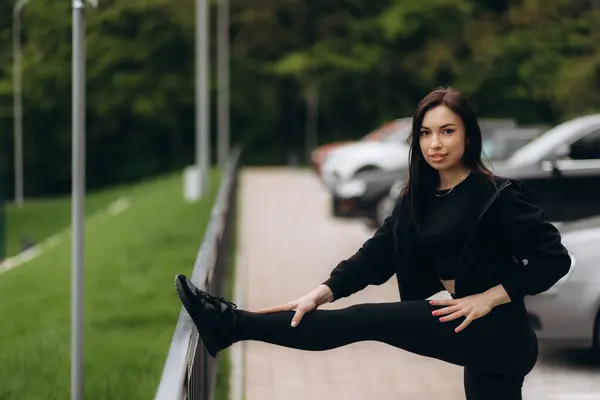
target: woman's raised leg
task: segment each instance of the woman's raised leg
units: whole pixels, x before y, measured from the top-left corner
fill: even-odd
[[[428,301],[413,301],[360,304],[337,310],[316,310],[306,313],[297,327],[290,326],[294,311],[278,312],[267,314],[238,310],[233,304],[200,291],[183,278],[178,282],[178,293],[195,324],[210,354],[214,356],[221,350],[238,341],[253,340],[305,351],[323,351],[363,341],[378,341],[412,353],[475,369],[495,373],[509,370],[526,357],[531,347],[531,337],[527,336],[530,328],[526,326],[518,327],[518,320],[512,317],[513,311],[495,309],[485,317],[472,322],[467,329],[456,334],[455,329],[463,319],[441,322],[431,312],[441,307],[430,305]]]
[[[450,322],[442,323],[430,313],[435,309],[425,301],[410,301],[406,302],[360,304],[337,310],[315,310],[305,314],[299,325],[294,328],[290,325],[294,312],[290,311],[267,314],[261,314],[235,309],[235,327],[233,333],[233,341],[251,340],[260,341],[295,349],[314,351],[320,351],[332,349],[362,341],[378,341],[414,353],[443,360],[454,364],[463,365],[468,362],[469,357],[465,347],[468,343],[464,335],[456,334],[453,329],[459,324]]]

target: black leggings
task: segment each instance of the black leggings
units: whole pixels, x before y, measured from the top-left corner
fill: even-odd
[[[460,333],[453,332],[463,319],[441,322],[431,314],[437,307],[425,300],[370,304],[360,304],[337,310],[316,310],[305,314],[299,325],[293,329],[290,325],[294,311],[267,314],[259,314],[236,309],[236,326],[234,336],[235,341],[252,340],[265,342],[290,348],[311,351],[321,351],[333,349],[360,341],[379,341],[416,354],[441,360],[464,367],[464,378],[465,392],[468,400],[486,399],[520,400],[524,378],[532,369],[537,359],[537,339],[528,324],[524,307],[509,304],[498,307],[484,317],[474,321]]]

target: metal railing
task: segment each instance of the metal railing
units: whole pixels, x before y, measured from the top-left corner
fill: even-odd
[[[198,287],[216,296],[224,296],[226,278],[231,259],[230,245],[233,238],[237,204],[237,182],[241,149],[235,149],[230,156],[223,174],[221,184],[204,239],[198,252],[190,280]],[[209,356],[201,343],[194,325],[183,308],[179,316],[155,400],[211,400],[217,374],[218,361]]]

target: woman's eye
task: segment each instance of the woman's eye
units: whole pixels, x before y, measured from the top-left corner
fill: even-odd
[[[452,129],[447,129],[443,131],[445,132],[443,133],[447,134],[451,134],[455,131]]]
[[[421,131],[421,136],[425,136],[426,135],[430,133],[427,131]]]

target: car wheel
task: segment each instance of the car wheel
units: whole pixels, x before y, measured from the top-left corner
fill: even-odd
[[[331,213],[333,217],[341,217],[342,215],[339,208],[339,202],[337,199],[333,198],[332,197],[331,206]]]

